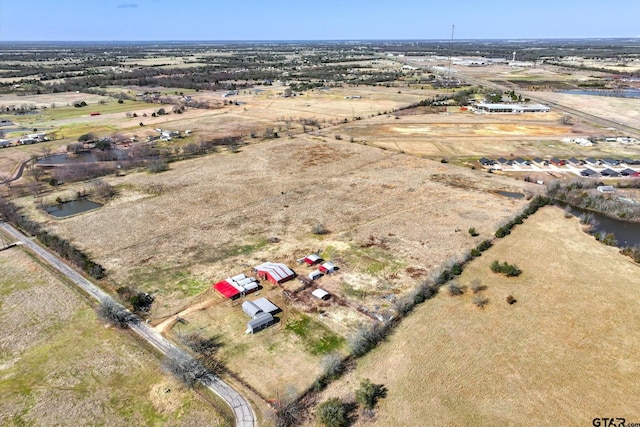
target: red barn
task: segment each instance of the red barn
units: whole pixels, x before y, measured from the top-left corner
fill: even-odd
[[[229,299],[236,299],[247,294],[253,293],[258,290],[258,284],[254,278],[247,277],[243,274],[241,274],[231,277],[217,283],[213,286],[220,294]]]
[[[233,285],[233,284],[226,280],[224,280],[215,284],[214,287],[217,291],[225,297],[229,299],[235,299],[239,297],[242,292]]]
[[[264,280],[268,280],[270,282],[274,284],[279,284],[285,282],[294,278],[296,273],[284,264],[280,263],[276,263],[266,262],[254,268],[258,277]]]
[[[322,258],[315,254],[313,254],[306,256],[303,260],[303,262],[310,266],[316,265],[317,264],[323,262]]]

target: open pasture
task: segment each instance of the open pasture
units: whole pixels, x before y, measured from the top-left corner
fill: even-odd
[[[329,388],[323,397],[346,396],[354,390],[361,379],[368,378],[389,388],[388,398],[381,400],[374,425],[414,426],[416,420],[426,420],[435,425],[543,425],[552,420],[555,425],[589,425],[601,412],[632,420],[640,418],[640,360],[636,349],[640,343],[636,331],[640,324],[636,301],[638,297],[638,265],[581,231],[577,218],[565,218],[561,209],[549,206],[535,214],[468,265],[458,281],[467,290],[463,296],[451,297],[444,288],[435,298],[426,302],[411,314],[385,343],[362,359],[355,371]],[[523,270],[521,277],[509,278],[490,272],[489,265],[494,260],[507,261]],[[490,302],[482,309],[475,306],[471,286],[475,279],[487,288],[478,293]],[[510,294],[517,300],[512,306],[505,301]]]
[[[376,278],[364,280],[361,275],[352,277],[354,287],[366,286],[357,282],[376,283],[372,297],[405,291],[416,283],[414,279],[406,280],[405,268],[412,267],[430,269],[474,246],[477,241],[463,231],[474,225],[485,238],[502,222],[526,202],[496,196],[491,191],[501,189],[521,191],[525,183],[515,182],[476,171],[460,170],[435,162],[350,143],[296,138],[246,146],[237,154],[219,154],[173,164],[171,170],[159,175],[140,173],[107,180],[121,189],[121,196],[97,211],[59,221],[34,211],[34,215],[56,232],[81,246],[108,269],[113,280],[122,284],[132,283],[159,294],[158,315],[185,303],[185,295],[177,285],[187,272],[199,280],[201,290],[209,283],[260,263],[265,259],[291,262],[308,251],[333,247],[334,256],[354,266],[358,272],[373,272]],[[320,222],[332,233],[327,236],[314,236],[312,228]],[[161,188],[156,194],[146,193],[145,188]],[[280,238],[280,243],[265,243],[271,237]],[[28,199],[22,199],[28,206],[33,202]],[[373,239],[377,247],[367,244]]]
[[[224,417],[198,396],[162,374],[160,363],[129,336],[104,326],[97,318],[92,308],[57,277],[17,247],[0,252],[0,387],[3,391],[0,403],[0,425],[61,425],[76,424],[137,425],[228,425]]]

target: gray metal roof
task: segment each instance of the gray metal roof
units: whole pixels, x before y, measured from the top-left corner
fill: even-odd
[[[254,318],[247,322],[247,333],[252,333],[265,327],[273,323],[274,319],[272,315],[268,313],[261,312],[257,314]]]
[[[263,297],[255,300],[252,303],[261,309],[263,312],[271,314],[278,312],[280,309],[268,299]]]
[[[263,311],[258,305],[251,301],[244,301],[242,304],[242,310],[248,315],[253,318],[255,318],[257,314],[261,313]]]

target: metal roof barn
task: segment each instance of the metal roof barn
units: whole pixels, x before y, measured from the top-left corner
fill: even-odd
[[[255,267],[256,274],[261,278],[269,281],[275,284],[282,283],[291,279],[295,277],[295,273],[288,267],[284,264],[280,263],[275,263],[267,262]]]
[[[254,318],[247,322],[247,327],[246,334],[254,333],[267,327],[276,322],[271,314],[262,312],[257,314]]]
[[[311,280],[314,280],[324,275],[323,274],[323,273],[318,270],[313,270],[315,271],[310,272],[308,276]]]
[[[253,318],[258,314],[263,312],[263,310],[257,305],[254,302],[250,301],[244,301],[242,304],[242,308],[243,312],[252,318]]]
[[[214,288],[224,296],[230,299],[235,299],[246,294],[254,292],[258,289],[258,284],[254,278],[248,277],[242,274],[241,274],[228,278],[215,284]]]
[[[323,259],[319,256],[315,254],[311,254],[311,255],[306,256],[303,260],[307,265],[312,266],[319,263],[323,261]]]
[[[224,280],[219,282],[214,285],[214,289],[225,297],[229,299],[235,299],[239,297],[241,293],[239,290],[226,280]]]
[[[319,270],[324,273],[332,273],[335,271],[336,267],[332,262],[328,261],[320,265]]]
[[[274,304],[269,300],[265,297],[254,300],[253,303],[256,306],[261,310],[266,313],[272,314],[272,315],[280,311],[280,308]]]
[[[322,300],[326,300],[330,298],[330,294],[326,291],[322,289],[318,288],[312,292],[312,295],[317,298]]]

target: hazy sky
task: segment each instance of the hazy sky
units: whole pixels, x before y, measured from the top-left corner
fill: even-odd
[[[640,37],[640,0],[545,0],[529,1],[507,0],[385,0],[322,0],[318,1],[292,0],[0,0],[0,41],[151,40],[331,40],[354,39],[449,39],[451,34],[451,25],[455,24],[455,39],[570,38]]]

